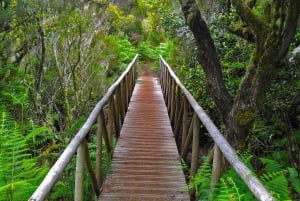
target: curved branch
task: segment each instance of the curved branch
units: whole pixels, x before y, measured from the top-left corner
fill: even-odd
[[[239,15],[242,19],[256,35],[256,37],[265,38],[265,37],[268,33],[268,27],[266,23],[262,20],[257,17],[252,11],[250,7],[248,6],[246,1],[242,0],[232,0],[233,5],[235,6]]]
[[[255,41],[255,37],[251,30],[247,27],[242,26],[236,29],[233,29],[230,27],[227,28],[229,32],[238,36],[251,43],[254,43]]]

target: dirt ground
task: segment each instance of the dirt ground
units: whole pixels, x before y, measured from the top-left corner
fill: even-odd
[[[139,72],[139,76],[154,76],[154,77],[156,76],[154,72],[152,71],[150,66],[148,65],[143,65],[142,67],[141,65]]]

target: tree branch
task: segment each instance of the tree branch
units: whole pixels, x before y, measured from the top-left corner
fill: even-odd
[[[265,38],[264,35],[265,37],[268,33],[268,27],[266,23],[262,20],[257,17],[252,11],[250,7],[248,6],[246,1],[242,0],[232,0],[233,5],[235,6],[239,15],[249,28],[252,29],[255,34],[256,37]]]
[[[288,50],[289,50],[290,44],[294,37],[296,32],[298,20],[299,20],[300,10],[300,1],[298,0],[290,0],[289,6],[288,7],[287,18],[283,29],[282,36],[282,43],[280,49],[280,54],[279,52],[280,57],[281,57],[285,56]]]
[[[227,28],[229,32],[238,36],[251,43],[254,43],[255,41],[255,37],[251,30],[247,27],[242,26],[236,29],[233,29],[230,27]]]

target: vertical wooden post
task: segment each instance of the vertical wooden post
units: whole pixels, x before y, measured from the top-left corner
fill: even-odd
[[[122,82],[121,95],[121,96],[122,104],[121,102],[123,109],[124,107],[124,114],[125,116],[128,109],[126,103],[126,85],[125,78]]]
[[[164,97],[166,103],[166,78],[165,67],[161,64],[161,76],[162,90]],[[163,62],[161,60],[161,63]]]
[[[180,92],[181,92],[179,87],[178,86],[177,84],[176,86],[176,92],[175,99],[175,103],[176,109],[175,107],[174,122],[174,134],[177,140],[178,138],[178,129],[179,129],[181,124],[180,119],[182,115],[183,106],[181,101],[180,98]]]
[[[109,137],[110,134],[109,133],[105,124],[104,114],[103,113],[103,109],[100,113],[100,120],[102,123],[102,129],[103,127],[102,132],[103,132],[102,136],[103,136],[106,147],[107,152],[109,155],[110,156],[111,156],[112,150],[112,144],[110,144]]]
[[[223,155],[221,151],[217,145],[215,143],[213,151],[213,158],[212,171],[212,175],[211,182],[212,184],[216,184],[219,180],[221,176],[222,172],[222,165],[223,159],[222,161]]]
[[[116,93],[112,96],[112,101],[114,121],[115,135],[117,137],[119,137],[120,131],[121,130],[120,125],[119,113],[117,104],[117,100]]]
[[[177,140],[180,135],[179,134],[179,132],[183,122],[182,121],[183,114],[184,104],[184,100],[181,101],[179,96],[177,105],[178,111],[176,113],[175,118],[174,133],[175,136]]]
[[[168,107],[168,112],[170,112],[171,95],[171,91],[170,93],[171,89],[171,77],[168,71],[167,74],[167,81],[166,85],[167,89],[167,104],[168,102],[167,109]]]
[[[118,87],[116,92],[117,94],[117,100],[120,114],[121,124],[123,124],[125,116],[125,111],[124,106],[122,102],[122,91],[121,93],[122,87],[122,83],[120,83],[119,87]]]
[[[188,132],[184,145],[182,149],[182,153],[181,155],[182,159],[186,160],[186,157],[188,153],[190,144],[192,140],[193,134],[193,127],[194,123],[192,122],[194,122],[194,118],[192,118],[189,126]]]
[[[113,97],[110,97],[109,103],[108,106],[109,104],[108,121],[108,140],[110,145],[112,145],[113,137],[114,121],[114,117],[113,102]]]
[[[80,144],[77,150],[76,170],[75,175],[75,185],[74,196],[74,200],[79,201],[83,201],[83,191],[84,173],[84,163],[85,161],[84,156],[85,158],[84,150],[85,152],[83,144]]]
[[[135,73],[134,69],[132,69],[129,75],[130,77],[129,76],[130,82],[130,86],[129,99],[129,103],[130,101],[133,90],[134,86]]]
[[[118,90],[120,86],[120,85],[116,88],[115,93],[115,100],[114,98],[115,103],[115,107],[117,112],[117,117],[118,115],[119,122],[121,122],[121,110],[120,103],[119,99],[120,99],[119,95]]]
[[[93,167],[89,152],[87,141],[85,138],[82,143],[82,144],[84,148],[84,153],[85,157],[86,167],[88,171],[91,181],[94,191],[97,197],[100,195],[100,187],[95,173]]]
[[[173,128],[174,124],[174,118],[176,106],[175,97],[176,99],[176,87],[175,82],[172,78],[171,85],[171,107],[170,118],[172,126]]]
[[[192,158],[191,164],[190,175],[191,177],[195,175],[197,168],[198,164],[199,148],[199,139],[200,123],[199,119],[196,113],[194,113],[193,131],[193,135]]]
[[[165,87],[164,91],[165,95],[165,99],[167,102],[167,97],[168,83],[168,73],[165,66],[164,67],[164,81],[165,79],[164,83]]]
[[[129,104],[129,98],[130,86],[129,83],[130,81],[127,74],[125,78],[126,86],[126,108],[128,108]]]
[[[170,75],[168,73],[168,79],[167,88],[168,86],[167,92],[167,96],[168,104],[167,106],[169,114],[170,114],[171,110],[171,98],[172,84],[172,79]]]
[[[98,125],[96,133],[97,136],[96,141],[97,145],[96,150],[96,175],[97,181],[100,187],[102,184],[102,131],[105,125],[103,125],[101,117],[102,114],[100,113],[97,118],[97,123]]]
[[[182,134],[181,151],[181,158],[182,156],[184,145],[185,144],[188,130],[188,107],[187,103],[188,104],[185,95],[183,98],[183,108],[184,106],[183,110],[182,129]]]

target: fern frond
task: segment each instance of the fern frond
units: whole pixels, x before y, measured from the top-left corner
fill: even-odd
[[[299,194],[300,194],[300,180],[297,170],[294,168],[289,167],[288,169],[289,175],[289,179],[294,190]]]
[[[202,200],[210,199],[209,198],[211,195],[211,175],[212,177],[211,169],[211,165],[208,157],[204,157],[203,159],[203,163],[202,164],[198,170],[195,176],[191,178],[190,182],[188,186],[189,189],[195,189],[196,193],[196,196]]]
[[[285,176],[285,172],[287,171],[280,170],[282,171],[271,172],[267,172],[261,176],[261,179],[263,183],[270,192],[272,192],[273,195],[276,199],[281,200],[291,200],[290,193],[288,186],[288,182]]]
[[[216,199],[216,200],[221,201],[241,201],[242,197],[242,196],[239,192],[239,191],[234,182],[232,178],[229,177],[225,179],[223,178],[220,179],[219,187],[219,191],[217,196]]]
[[[265,166],[267,172],[276,172],[282,170],[282,168],[283,168],[281,164],[274,160],[267,158],[260,158],[261,161]]]
[[[49,168],[45,166],[39,167],[38,158],[34,157],[30,154],[31,150],[28,142],[21,132],[19,127],[16,122],[11,119],[6,113],[2,113],[0,117],[0,185],[0,199],[7,200],[27,200],[33,192],[37,185],[37,184],[41,182],[42,178],[45,174],[45,170]]]

